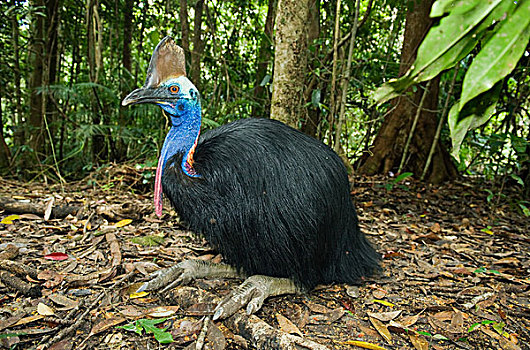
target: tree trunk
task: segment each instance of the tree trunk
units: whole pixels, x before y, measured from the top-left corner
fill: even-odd
[[[32,68],[29,79],[30,106],[29,125],[25,139],[33,151],[36,158],[31,159],[25,156],[23,162],[25,167],[29,168],[35,165],[35,160],[39,160],[44,151],[44,114],[42,98],[42,94],[37,91],[42,86],[45,60],[44,16],[39,13],[33,13],[31,20],[31,25],[32,33],[28,51],[30,65]],[[44,7],[44,0],[32,0],[29,4],[33,7]]]
[[[0,86],[0,175],[5,173],[8,169],[10,164],[10,160],[11,156],[10,151],[5,141],[3,132],[4,132],[3,114],[2,105],[2,99],[4,94],[3,91],[3,86]]]
[[[304,98],[305,77],[307,70],[308,23],[310,4],[311,0],[279,0],[275,24],[276,28],[275,41],[275,52],[273,86],[271,105],[271,118],[276,119],[297,128],[300,118],[305,117]]]
[[[315,44],[315,40],[319,38],[321,29],[320,26],[320,0],[313,0],[310,6],[310,12],[308,20],[309,31],[308,34],[308,43],[309,47],[314,46],[314,50],[309,54],[313,57],[309,57],[309,65],[308,69],[311,71],[315,70],[320,64],[321,45]],[[318,125],[320,124],[322,117],[321,109],[313,106],[307,109],[307,117],[302,121],[301,130],[305,133],[311,136],[317,136]],[[304,98],[307,102],[311,100],[313,92],[317,86],[317,78],[313,76],[306,89]],[[319,86],[321,99],[325,95],[326,85],[323,84]]]
[[[17,126],[14,132],[13,139],[14,137],[14,144],[19,147],[25,143],[24,132],[22,125],[23,116],[22,101],[21,78],[20,60],[19,43],[19,26],[16,11],[12,11],[11,23],[12,25],[12,41],[14,56],[14,60],[13,65],[14,69],[15,101],[15,109],[14,124]]]
[[[186,61],[189,62],[189,26],[188,17],[187,4],[187,0],[180,0],[180,4],[179,17],[181,28],[181,45],[184,50],[186,54]]]
[[[360,173],[370,175],[378,173],[386,174],[390,171],[397,171],[400,163],[413,120],[425,88],[425,84],[420,84],[416,92],[409,97],[403,96],[397,98],[392,101],[394,109],[383,122],[374,142],[370,155],[366,156],[361,159]],[[439,82],[439,78],[435,78],[431,82],[419,117],[417,126],[411,141],[403,170],[413,172],[416,176],[420,176],[427,159],[434,137],[437,124],[437,117]],[[417,1],[407,15],[405,29],[399,74],[403,75],[408,70],[415,59],[418,47],[430,28],[432,24],[429,14],[433,1]],[[447,151],[442,143],[439,141],[426,177],[428,182],[437,183],[456,177],[457,171]]]
[[[194,24],[193,33],[193,48],[191,52],[191,56],[190,75],[192,81],[199,91],[201,91],[201,83],[200,85],[201,73],[200,64],[202,53],[204,49],[204,43],[202,39],[202,17],[204,6],[204,0],[198,0],[195,6]]]
[[[131,45],[133,34],[133,9],[135,5],[135,0],[125,0],[124,5],[122,9],[124,22],[123,27],[123,40],[121,68],[121,81],[120,79],[121,100],[132,90],[132,86],[129,83],[132,69],[131,50]],[[126,159],[127,153],[127,145],[122,137],[116,137],[116,148],[114,158],[114,160],[120,162]],[[118,135],[123,132],[121,130],[128,127],[127,126],[130,122],[125,112],[125,108],[121,107],[119,111],[118,124],[120,131],[118,131]]]
[[[270,116],[270,96],[268,92],[267,84],[261,84],[266,76],[273,53],[272,49],[273,43],[273,34],[274,22],[276,11],[277,0],[269,0],[268,4],[268,8],[263,35],[262,33],[256,64],[257,68],[253,94],[255,103],[252,107],[252,117],[265,117]]]

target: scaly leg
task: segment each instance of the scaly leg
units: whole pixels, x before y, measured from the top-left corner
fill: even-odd
[[[232,291],[224,300],[219,303],[214,311],[213,320],[222,319],[226,318],[232,315],[240,309],[246,306],[246,311],[248,315],[253,314],[261,308],[265,299],[271,296],[290,294],[294,294],[299,291],[291,279],[285,278],[278,278],[261,275],[253,275],[248,278],[239,286]]]
[[[176,265],[156,271],[148,276],[150,280],[144,283],[136,292],[147,291],[160,290],[161,293],[177,286],[187,284],[193,280],[199,278],[240,278],[244,277],[233,267],[229,265],[220,263],[216,264],[210,262],[199,260],[184,260]]]
[[[249,315],[254,313],[261,308],[265,299],[271,296],[287,294],[293,294],[299,292],[292,280],[285,278],[278,278],[261,275],[254,275],[247,278],[241,285],[237,287],[224,299],[219,303],[214,311],[213,320],[226,318],[232,315],[239,310],[246,306],[246,311]],[[136,292],[159,290],[163,292],[180,285],[184,285],[197,278],[240,278],[244,277],[232,266],[225,264],[216,264],[200,260],[185,260],[171,267],[159,270],[149,276],[150,280],[144,283]]]

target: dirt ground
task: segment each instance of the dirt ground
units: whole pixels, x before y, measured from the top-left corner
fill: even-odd
[[[530,349],[530,286],[529,270],[530,220],[518,210],[520,189],[504,186],[502,191],[478,180],[464,179],[439,186],[430,186],[414,181],[397,183],[391,178],[354,178],[352,195],[358,210],[361,227],[382,255],[384,272],[359,286],[337,285],[320,286],[310,293],[270,298],[254,317],[239,313],[227,320],[212,322],[210,316],[215,304],[241,281],[227,280],[198,280],[164,294],[133,294],[147,273],[189,258],[217,261],[223,260],[204,240],[180,226],[177,215],[169,210],[160,221],[154,214],[150,177],[152,170],[121,165],[108,167],[77,183],[48,186],[42,183],[23,183],[0,178],[0,333],[0,349],[243,349],[247,348],[348,349]]]

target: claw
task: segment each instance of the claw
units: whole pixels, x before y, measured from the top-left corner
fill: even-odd
[[[213,320],[221,319],[229,317],[242,308],[246,306],[246,313],[249,315],[254,313],[261,309],[265,299],[270,296],[294,293],[296,292],[296,288],[291,280],[284,278],[275,278],[267,276],[255,275],[246,279],[241,285],[236,288],[222,301],[218,305],[214,311]]]
[[[149,281],[145,282],[136,292],[159,290],[162,293],[178,286],[188,284],[193,280],[199,278],[210,277],[231,278],[238,277],[238,271],[229,265],[221,264],[215,264],[199,260],[185,260],[173,266],[156,271],[148,276]]]

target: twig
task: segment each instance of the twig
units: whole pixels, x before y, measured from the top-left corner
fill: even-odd
[[[423,181],[432,160],[436,147],[438,143],[441,131],[443,125],[449,109],[449,102],[452,96],[456,80],[457,74],[459,69],[459,65],[456,65],[453,76],[445,102],[442,113],[436,131],[434,139],[432,143],[430,151],[420,179],[420,181]]]
[[[210,320],[210,318],[208,315],[204,320],[203,326],[199,335],[197,339],[195,350],[202,350],[204,346],[205,340],[207,333]]]
[[[345,75],[342,80],[342,97],[340,105],[339,116],[336,129],[335,135],[335,139],[334,148],[335,152],[339,153],[340,149],[340,142],[342,127],[344,123],[344,117],[347,94],[350,75],[351,71],[351,67],[353,51],[358,25],[359,10],[360,4],[360,0],[355,0],[355,13],[353,27],[351,31],[351,36],[349,48],[348,55],[347,63],[345,71]]]
[[[105,295],[106,289],[99,294],[99,295],[87,308],[82,314],[77,317],[74,323],[70,326],[61,330],[60,332],[46,343],[41,349],[48,348],[50,345],[62,340],[65,337],[80,327],[85,318],[89,313],[101,300]],[[134,274],[134,271],[131,271],[123,276],[108,289],[113,289]],[[78,348],[82,348],[82,347],[90,337],[90,335],[79,344]]]
[[[415,117],[410,131],[404,148],[400,164],[398,170],[398,174],[400,174],[403,168],[410,144],[416,128],[422,109],[425,99],[429,91],[429,86],[430,88],[431,81],[429,81],[425,87],[425,91],[424,89],[420,102],[420,103],[417,109]]]

